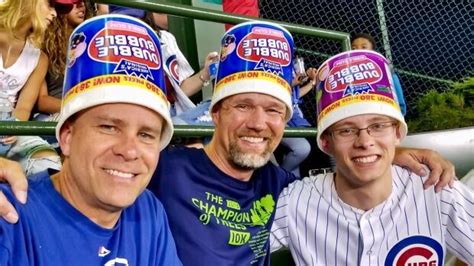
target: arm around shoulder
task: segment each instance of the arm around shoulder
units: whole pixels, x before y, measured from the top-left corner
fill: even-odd
[[[438,192],[444,187],[449,184],[451,186],[453,182],[456,178],[454,165],[449,161],[445,159],[437,152],[432,150],[426,149],[407,148],[403,147],[397,147],[393,163],[402,167],[408,168],[413,172],[420,176],[425,176],[427,173],[425,167],[428,167],[430,171],[429,177],[425,183],[425,189],[434,184],[436,192]]]

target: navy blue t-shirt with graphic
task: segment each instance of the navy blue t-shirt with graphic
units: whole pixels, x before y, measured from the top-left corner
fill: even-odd
[[[158,167],[149,187],[158,197],[163,204],[168,215],[171,230],[177,245],[178,255],[184,265],[268,265],[268,257],[269,247],[268,240],[277,200],[282,189],[296,179],[294,175],[270,163],[255,171],[251,179],[247,182],[240,181],[220,171],[211,161],[202,148],[198,149],[182,147],[170,147],[162,152]]]

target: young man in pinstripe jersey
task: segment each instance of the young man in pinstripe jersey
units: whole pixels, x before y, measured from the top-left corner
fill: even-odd
[[[474,192],[456,180],[452,188],[444,188],[439,194],[432,188],[424,190],[423,183],[426,178],[419,176],[408,170],[392,164],[396,147],[406,135],[407,127],[403,117],[392,95],[387,99],[394,102],[390,106],[379,100],[376,90],[365,94],[337,97],[331,94],[332,104],[345,97],[344,103],[364,96],[365,101],[355,101],[351,104],[342,104],[329,113],[319,112],[318,145],[322,151],[336,158],[336,172],[307,178],[292,183],[280,194],[271,236],[271,249],[276,250],[282,247],[289,248],[297,265],[442,265],[447,250],[468,264],[474,262]],[[324,90],[321,97],[331,92]]]

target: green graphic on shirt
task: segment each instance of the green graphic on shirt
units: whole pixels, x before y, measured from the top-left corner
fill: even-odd
[[[247,226],[265,226],[274,210],[275,203],[271,195],[269,194],[252,203],[252,207],[248,212],[242,211],[238,202],[231,200],[225,200],[220,196],[207,192],[206,193],[206,200],[201,200],[197,198],[192,198],[191,200],[194,206],[198,208],[202,213],[199,217],[200,221],[205,225],[211,221],[211,218],[215,218],[216,223],[232,228],[245,230]]]
[[[259,225],[264,226],[268,221],[274,209],[275,203],[271,195],[267,195],[264,197],[259,201],[254,202],[253,204],[253,208],[250,210],[251,214],[251,218],[254,225]]]
[[[269,230],[265,227],[274,211],[275,205],[275,201],[270,193],[257,200],[251,202],[251,209],[243,209],[239,202],[231,199],[227,199],[219,195],[208,192],[205,192],[205,198],[191,198],[192,205],[200,211],[199,219],[203,225],[207,225],[211,224],[216,225],[223,226],[229,229],[229,235],[227,240],[227,244],[233,246],[247,246],[256,255],[250,263],[252,264],[258,262],[262,257],[266,256],[265,244],[267,243],[269,236]]]
[[[230,230],[230,236],[228,244],[237,246],[246,244],[250,239],[250,233],[248,232],[243,232],[232,230]]]
[[[237,210],[240,210],[240,204],[239,206],[238,202],[231,200],[227,200],[226,203],[227,203],[227,207],[230,208]]]

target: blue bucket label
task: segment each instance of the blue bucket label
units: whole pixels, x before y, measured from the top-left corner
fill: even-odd
[[[243,72],[252,72],[254,71],[271,73],[291,83],[292,75],[292,70],[293,40],[290,34],[280,26],[274,24],[253,22],[254,23],[245,23],[232,28],[223,36],[220,60],[220,65],[226,67],[220,67],[217,76],[217,83],[229,76],[236,75],[232,80],[237,80],[246,77],[236,74]],[[252,78],[258,77],[256,73],[253,74]],[[262,74],[263,79],[269,78]]]
[[[150,27],[138,20],[130,17],[118,15],[111,15],[97,17],[87,21],[76,28],[70,38],[67,63],[67,69],[64,84],[63,97],[66,102],[82,91],[98,88],[107,85],[129,85],[148,90],[162,97],[165,95],[164,78],[160,70],[162,66],[161,60],[159,42],[157,35]]]

